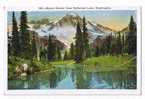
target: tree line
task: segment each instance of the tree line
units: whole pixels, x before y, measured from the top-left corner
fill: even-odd
[[[21,56],[21,57],[29,59],[31,56],[32,58],[32,49],[37,49],[32,47],[36,47],[35,44],[31,44],[36,42],[32,40],[36,40],[34,39],[32,39],[32,33],[30,33],[29,29],[28,31],[27,18],[27,13],[24,11],[21,12],[20,21],[20,26],[18,27],[17,22],[14,11],[12,14],[12,29],[11,44],[9,41],[9,55],[16,56]]]
[[[23,58],[27,59],[31,59],[39,57],[41,59],[39,60],[51,61],[60,60],[64,59],[64,60],[68,59],[68,57],[67,52],[63,59],[62,54],[62,50],[59,45],[58,47],[57,40],[56,36],[52,35],[49,35],[48,38],[48,43],[47,48],[40,48],[40,47],[39,43],[38,38],[39,40],[38,35],[36,32],[32,31],[29,30],[27,18],[27,12],[25,11],[21,11],[20,14],[20,24],[18,27],[17,21],[15,16],[15,12],[12,13],[12,32],[11,36],[8,36],[8,56],[14,56]],[[38,49],[39,47],[39,51]]]
[[[95,56],[106,55],[120,55],[129,54],[136,55],[137,51],[136,53],[136,46],[137,46],[136,42],[137,44],[136,37],[137,32],[136,27],[136,23],[134,21],[133,16],[130,17],[130,22],[128,26],[128,31],[127,29],[126,33],[123,33],[119,32],[113,35],[113,34],[108,35],[110,36],[106,36],[106,37],[101,39],[101,37],[97,37],[95,43],[96,41],[95,52]]]
[[[12,36],[9,36],[9,39],[11,39],[8,43],[8,55],[11,56],[16,56],[28,59],[37,58],[38,56],[39,55],[40,59],[46,59],[47,61],[64,60],[73,59],[76,63],[80,63],[81,62],[87,58],[94,56],[109,55],[120,55],[129,54],[136,55],[136,42],[137,44],[136,37],[137,32],[136,25],[132,15],[130,18],[130,22],[128,26],[128,30],[127,33],[122,34],[124,33],[119,32],[115,34],[111,34],[103,38],[98,36],[95,40],[95,42],[94,40],[95,46],[89,42],[89,34],[86,26],[87,24],[85,17],[83,17],[82,25],[80,25],[80,22],[77,22],[75,37],[74,36],[75,42],[70,44],[70,49],[68,50],[63,51],[56,43],[57,38],[53,35],[49,35],[48,38],[48,45],[46,49],[40,49],[39,51],[40,55],[38,53],[37,46],[38,48],[38,43],[37,41],[38,37],[36,33],[32,31],[28,30],[27,14],[26,11],[21,11],[20,21],[20,25],[18,26],[14,11],[12,14]]]

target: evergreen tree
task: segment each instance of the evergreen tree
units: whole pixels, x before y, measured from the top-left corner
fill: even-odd
[[[68,54],[66,50],[64,54],[63,60],[67,60],[68,58]]]
[[[11,36],[8,35],[8,59],[12,54],[12,49],[11,51],[12,47],[11,40]]]
[[[31,36],[29,31],[28,30],[27,19],[27,15],[26,11],[22,11],[21,13],[20,22],[20,33],[21,41],[20,42],[21,46],[20,51],[21,49],[21,56],[24,58],[29,58],[33,57],[30,55],[31,49]]]
[[[116,42],[116,48],[117,54],[121,54],[122,50],[122,45],[120,32],[119,31],[118,36]]]
[[[136,37],[137,32],[136,27],[136,23],[134,21],[133,16],[131,16],[129,26],[129,31],[126,37],[126,49],[128,54],[131,54],[136,55],[136,48],[137,44]]]
[[[98,46],[96,46],[95,51],[95,55],[96,57],[100,55],[100,50]]]
[[[60,47],[57,47],[57,53],[56,51],[57,55],[57,60],[61,60],[61,52]]]
[[[56,60],[57,58],[57,49],[56,40],[56,36],[52,35],[52,56],[53,54],[52,58],[53,56],[52,60]]]
[[[47,53],[48,55],[47,51],[48,52],[46,48],[42,49],[40,51],[40,60],[43,61],[47,61],[48,60],[47,57]]]
[[[83,34],[83,44],[84,42],[83,46],[82,50],[83,48],[83,58],[85,58],[90,57],[90,53],[89,40],[89,34],[87,33],[87,29],[86,24],[87,26],[86,21],[84,16],[83,19],[83,26],[82,30]]]
[[[50,34],[49,36],[48,43],[47,52],[47,56],[48,60],[52,60],[53,59],[53,55],[52,44],[52,38]]]
[[[123,33],[122,38],[122,54],[125,53],[125,37]]]
[[[106,37],[104,43],[105,43],[104,46],[105,50],[105,54],[110,54],[111,47],[112,35],[110,35]]]
[[[35,33],[33,33],[32,42],[32,56],[33,58],[37,58],[37,48],[36,44],[37,42],[36,43],[37,37]]]
[[[75,40],[76,38],[75,43],[75,59],[73,59],[77,62],[75,63],[81,63],[79,62],[83,61],[83,46],[84,48],[83,43],[83,33],[81,31],[80,25],[78,21],[77,25],[76,32]]]
[[[52,35],[49,35],[48,45],[47,52],[47,57],[49,61],[52,61],[56,59],[56,42],[55,41],[56,37]]]
[[[107,43],[106,39],[103,39],[103,42],[101,48],[102,53],[101,51],[102,55],[106,55],[107,53],[107,48],[106,44],[107,46],[106,41]]]
[[[13,11],[12,18],[12,47],[11,45],[12,49],[12,53],[14,56],[18,56],[20,52],[20,40],[19,42],[20,39],[18,30],[17,23],[15,16],[15,14]]]
[[[71,43],[70,50],[70,58],[73,59],[74,57],[74,45],[75,44]]]
[[[112,39],[111,43],[110,54],[112,55],[116,55],[118,53],[116,52],[118,48],[117,49],[118,45],[117,47],[117,41],[115,36],[113,36]]]

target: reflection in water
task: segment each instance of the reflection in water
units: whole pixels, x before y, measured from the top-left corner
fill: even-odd
[[[89,86],[91,78],[91,73],[87,72],[84,71],[83,66],[77,66],[76,69],[76,74],[75,72],[76,76],[76,81],[77,89],[84,89],[89,88]]]
[[[58,68],[54,71],[50,73],[49,72],[45,72],[32,75],[29,76],[24,79],[20,78],[8,81],[8,88],[11,89],[48,89],[52,88],[63,89],[101,89],[136,89],[136,75],[135,73],[131,73],[127,71],[123,71],[105,72],[99,72],[101,73],[93,72],[88,72],[84,71],[83,66],[78,65],[78,67],[76,64],[76,69],[60,68],[60,67]]]
[[[81,89],[85,88],[85,80],[84,76],[85,76],[83,73],[83,67],[79,66],[76,68],[76,81],[77,89],[79,89],[83,88]]]
[[[54,71],[50,73],[50,80],[49,78],[50,84],[50,88],[55,88],[57,84],[57,76],[55,72]]]

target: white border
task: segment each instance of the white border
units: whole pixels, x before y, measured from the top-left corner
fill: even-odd
[[[3,71],[5,71],[4,74],[4,94],[7,95],[40,95],[140,95],[141,93],[141,60],[142,60],[141,57],[141,34],[141,7],[133,6],[135,7],[123,7],[125,6],[119,7],[117,7],[113,6],[115,7],[110,7],[111,9],[109,10],[137,10],[137,88],[136,90],[128,89],[95,89],[73,89],[65,90],[67,89],[60,90],[62,89],[57,89],[39,90],[7,90],[7,67],[8,66],[4,66]],[[19,11],[23,10],[32,11],[51,11],[48,9],[38,9],[39,5],[38,7],[26,6],[19,7],[14,6],[16,7],[4,7],[4,29],[3,34],[4,32],[4,38],[5,44],[6,46],[3,48],[7,49],[7,15],[7,11]],[[4,50],[4,64],[6,65],[7,63],[7,50]],[[56,9],[53,10],[56,11]],[[58,8],[57,11],[59,10]],[[45,8],[44,6],[43,8]],[[98,10],[100,10],[99,8]],[[101,10],[103,10],[102,8]]]

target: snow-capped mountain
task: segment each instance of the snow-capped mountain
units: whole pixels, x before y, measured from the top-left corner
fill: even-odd
[[[65,45],[69,47],[70,45],[74,40],[75,35],[76,31],[76,26],[78,21],[79,22],[81,27],[83,22],[82,16],[81,18],[77,13],[71,12],[69,13],[66,14],[66,15],[55,22],[52,22],[52,23],[48,25],[49,24],[45,25],[47,24],[41,24],[39,28],[36,29],[32,27],[36,24],[31,24],[30,29],[31,30],[36,32],[41,36],[49,36],[47,35],[52,34],[56,36],[58,40],[59,40],[65,44]],[[86,27],[87,27],[90,39],[90,41],[92,41],[98,36],[105,36],[111,34],[109,33],[113,33],[117,32],[107,27],[103,27],[105,26],[99,24],[93,23],[87,19],[86,20],[86,25],[87,23]]]

